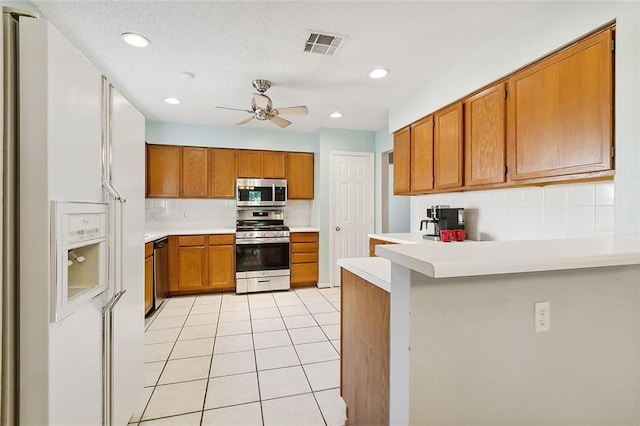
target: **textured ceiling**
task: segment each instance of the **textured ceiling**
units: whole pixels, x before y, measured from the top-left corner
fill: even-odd
[[[538,4],[526,2],[417,2],[377,1],[373,2],[297,1],[36,1],[39,11],[75,44],[149,120],[208,125],[232,125],[248,117],[247,113],[215,109],[216,105],[249,109],[253,89],[250,82],[257,78],[269,79],[274,83],[267,93],[276,107],[308,105],[309,116],[284,116],[294,122],[288,129],[300,131],[313,131],[320,127],[366,130],[378,130],[385,127],[389,108],[459,56],[490,40],[506,24],[521,18]],[[302,52],[310,29],[348,35],[348,39],[335,57]],[[151,45],[144,49],[131,47],[121,42],[120,33],[137,32],[151,39]],[[383,66],[391,71],[387,78],[375,81],[367,77],[368,70]],[[277,128],[271,123],[253,121],[246,126],[258,128]],[[183,101],[178,107],[164,103],[163,97],[177,97]],[[340,119],[330,119],[327,114],[337,110],[345,115]],[[195,73],[195,79],[189,81],[179,75],[185,71]]]

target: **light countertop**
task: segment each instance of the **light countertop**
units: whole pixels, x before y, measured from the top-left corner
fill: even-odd
[[[338,259],[337,263],[341,267],[351,272],[367,281],[388,292],[391,292],[391,263],[389,260],[379,257],[370,257],[366,258],[350,258]]]
[[[376,247],[376,254],[398,264],[433,278],[442,278],[531,272],[640,264],[640,240],[630,239],[562,239],[556,240],[501,241],[467,241],[463,244],[454,243],[381,245]]]
[[[147,230],[145,233],[145,244],[170,235],[180,235],[219,234],[235,234],[236,230],[235,228],[198,227],[200,228],[171,228]],[[290,227],[290,232],[319,232],[319,228],[309,227]]]
[[[368,234],[368,237],[385,241],[398,244],[415,244],[433,242],[433,240],[424,239],[422,236],[422,233],[374,233],[372,234]]]

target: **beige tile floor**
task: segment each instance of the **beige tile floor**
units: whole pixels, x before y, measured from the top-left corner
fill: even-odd
[[[142,402],[129,423],[142,425],[344,425],[345,405],[339,394],[340,306],[340,289],[305,288],[294,291],[240,295],[229,293],[218,295],[176,297],[167,300],[158,314],[147,320],[145,335],[145,385]]]

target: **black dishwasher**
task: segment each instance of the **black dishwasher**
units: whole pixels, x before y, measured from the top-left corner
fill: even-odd
[[[168,291],[168,239],[169,238],[165,237],[153,242],[153,290],[154,302],[153,309],[156,310],[160,307],[164,300],[167,297]]]

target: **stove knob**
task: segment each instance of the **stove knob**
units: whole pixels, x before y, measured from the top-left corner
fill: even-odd
[[[249,233],[248,235],[249,237],[253,237],[253,233]]]

